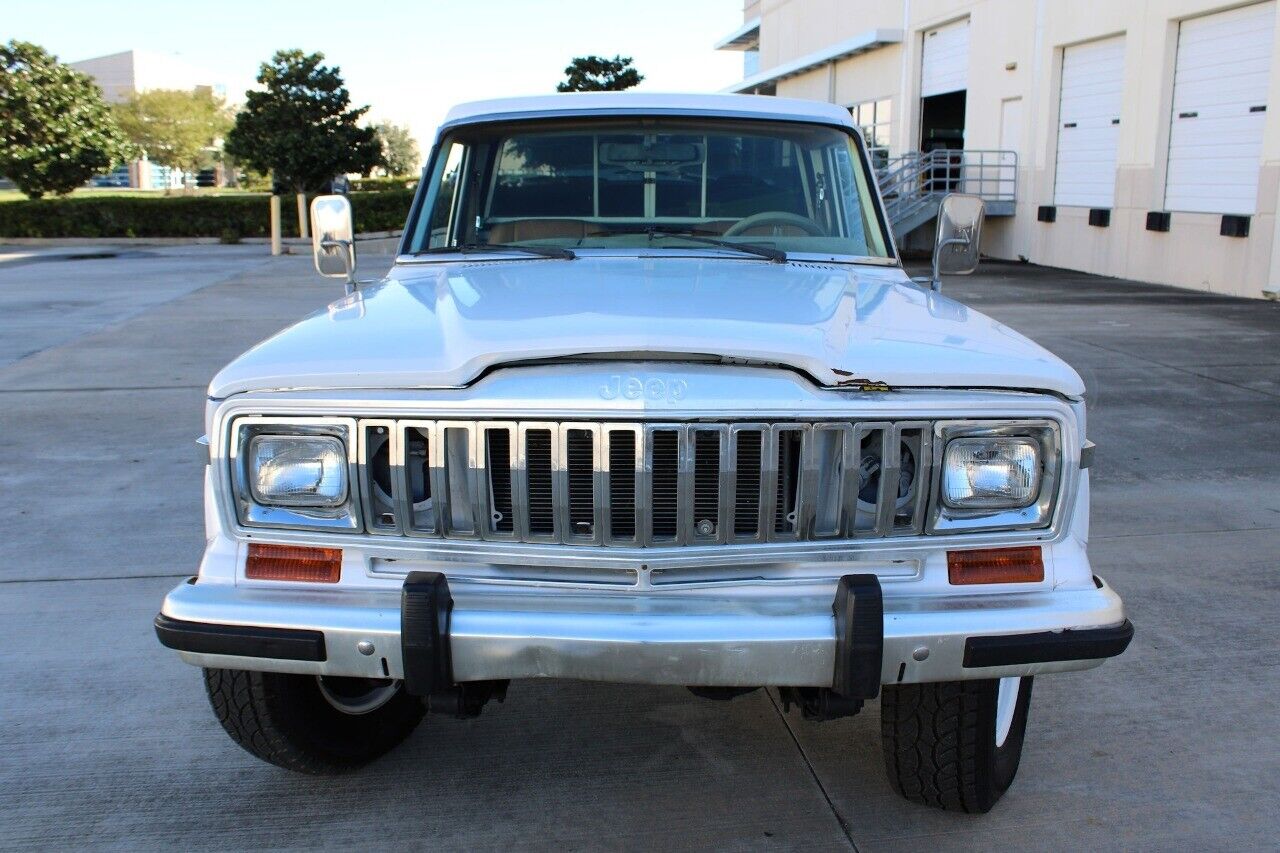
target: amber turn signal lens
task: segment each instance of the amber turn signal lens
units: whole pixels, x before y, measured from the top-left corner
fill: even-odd
[[[1040,546],[985,549],[946,552],[950,585],[1040,582],[1044,580],[1044,570]]]
[[[251,579],[322,583],[337,583],[340,577],[342,554],[341,549],[322,548],[252,543],[249,548],[245,571],[246,578]]]

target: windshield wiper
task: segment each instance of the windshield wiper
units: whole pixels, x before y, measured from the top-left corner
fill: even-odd
[[[468,243],[455,246],[441,247],[426,250],[414,254],[433,254],[455,252],[463,254],[469,254],[510,251],[521,252],[541,257],[571,260],[578,258],[576,253],[567,248],[551,246],[531,246],[501,243]]]
[[[735,250],[765,258],[776,263],[785,263],[789,258],[784,251],[755,244],[735,242],[717,238],[703,236],[687,229],[670,228],[655,225],[642,228],[621,229],[607,230],[594,233],[590,236],[601,236],[635,234],[647,234],[650,239],[672,237],[689,240],[693,242]]]

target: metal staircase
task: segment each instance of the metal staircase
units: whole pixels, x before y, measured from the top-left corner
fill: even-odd
[[[935,218],[942,198],[949,193],[964,193],[981,197],[986,205],[986,216],[1009,216],[1014,214],[1017,184],[1017,152],[996,150],[936,149],[928,152],[912,152],[885,159],[877,170],[877,178],[895,239],[900,242],[912,231]]]

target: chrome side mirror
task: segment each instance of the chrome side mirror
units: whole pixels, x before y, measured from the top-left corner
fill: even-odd
[[[321,195],[312,200],[310,207],[310,216],[314,263],[317,271],[321,276],[332,278],[346,278],[348,293],[355,288],[356,255],[352,209],[348,199],[340,195]]]
[[[968,275],[975,271],[979,262],[980,238],[984,215],[984,204],[981,198],[972,195],[948,194],[940,204],[933,257],[931,288],[936,291],[941,290],[941,275]]]

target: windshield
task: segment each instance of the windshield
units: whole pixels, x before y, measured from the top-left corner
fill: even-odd
[[[447,252],[486,246],[516,247],[692,249],[742,251],[776,259],[790,253],[885,258],[891,255],[875,208],[868,174],[851,134],[832,127],[789,122],[644,118],[473,124],[448,133],[439,147],[406,244],[410,253]]]

